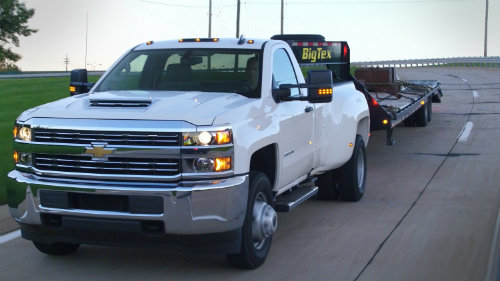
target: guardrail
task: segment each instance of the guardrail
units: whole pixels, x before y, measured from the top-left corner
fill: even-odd
[[[38,73],[22,73],[4,74],[0,74],[0,79],[13,79],[32,78],[38,78],[59,77],[68,77],[70,76],[70,72],[42,72]],[[89,71],[88,74],[90,76],[99,76],[105,73],[103,72],[105,71]]]
[[[478,67],[500,67],[500,57],[497,56],[493,57],[463,57],[447,58],[425,59],[401,60],[374,61],[362,62],[352,62],[350,65],[360,67],[414,67],[437,66],[455,66]]]

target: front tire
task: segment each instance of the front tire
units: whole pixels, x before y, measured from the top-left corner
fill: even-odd
[[[364,194],[366,187],[366,179],[367,165],[365,144],[362,137],[357,134],[353,152],[353,153],[349,161],[340,168],[340,195],[343,201],[359,201]]]
[[[236,267],[254,269],[263,264],[266,259],[271,246],[272,238],[272,234],[275,230],[277,225],[277,218],[276,214],[272,208],[272,187],[269,180],[266,175],[260,172],[250,172],[250,181],[248,202],[242,231],[241,248],[240,253],[236,254],[227,254],[226,257],[229,263]],[[264,230],[257,222],[259,215],[268,216],[269,224]]]
[[[54,255],[58,256],[63,255],[67,255],[72,253],[76,251],[80,246],[80,244],[67,243],[61,242],[57,242],[49,244],[45,243],[37,242],[33,241],[33,243],[38,250],[43,253],[49,255]]]

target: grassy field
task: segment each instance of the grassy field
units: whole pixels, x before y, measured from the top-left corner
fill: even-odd
[[[0,205],[6,204],[5,191],[6,177],[7,173],[13,169],[14,165],[12,154],[12,141],[13,137],[12,132],[15,120],[23,111],[33,107],[39,105],[69,96],[68,85],[69,87],[69,77],[63,77],[59,78],[44,78],[22,79],[14,79],[0,80],[0,160]],[[97,77],[89,77],[89,81],[97,81]]]

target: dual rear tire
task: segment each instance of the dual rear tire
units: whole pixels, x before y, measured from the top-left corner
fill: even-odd
[[[318,198],[322,200],[335,200],[340,197],[342,200],[354,202],[360,200],[364,194],[366,187],[366,179],[367,165],[365,144],[361,136],[357,134],[352,156],[349,161],[340,168],[326,172],[318,177],[318,181],[316,183],[318,187]]]

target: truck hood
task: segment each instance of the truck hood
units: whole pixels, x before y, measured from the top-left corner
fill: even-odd
[[[18,118],[21,122],[33,118],[71,118],[92,119],[135,120],[159,120],[186,121],[195,125],[211,125],[216,117],[220,114],[252,102],[252,99],[233,93],[195,92],[173,91],[111,91],[73,96],[36,107],[26,111]]]

